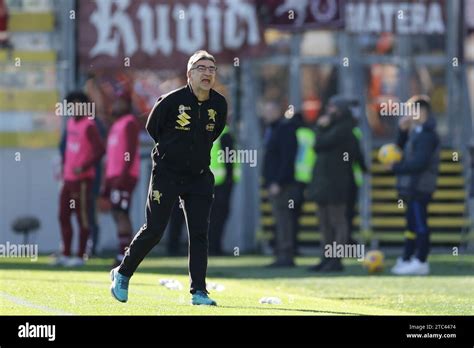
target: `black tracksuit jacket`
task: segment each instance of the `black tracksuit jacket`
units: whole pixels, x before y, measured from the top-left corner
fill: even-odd
[[[209,169],[210,161],[210,151],[214,142],[222,132],[226,123],[227,113],[227,103],[224,97],[213,89],[210,90],[210,98],[200,103],[189,85],[187,85],[160,97],[150,113],[146,126],[148,132],[156,144],[152,151],[154,165],[159,164],[178,176],[183,177],[198,175]]]

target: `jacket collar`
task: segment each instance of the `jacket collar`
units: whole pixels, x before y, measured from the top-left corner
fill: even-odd
[[[419,133],[423,131],[432,131],[436,129],[436,121],[435,117],[432,116],[434,115],[430,115],[427,120],[423,124],[417,125],[414,129],[416,133]]]
[[[203,103],[212,100],[213,98],[214,93],[215,93],[213,89],[211,87],[209,95],[209,99],[206,100],[201,102],[202,101],[199,101],[197,97],[193,92],[193,90],[189,82],[186,86],[186,88],[189,94],[190,94],[195,98],[196,102],[200,102]]]

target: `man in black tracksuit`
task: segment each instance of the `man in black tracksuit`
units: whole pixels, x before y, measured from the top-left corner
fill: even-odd
[[[392,273],[399,275],[429,275],[429,265],[427,261],[429,250],[429,227],[427,223],[428,214],[427,207],[436,189],[440,154],[440,141],[436,129],[436,123],[434,118],[430,113],[430,103],[428,97],[422,96],[414,96],[407,102],[418,107],[417,114],[412,117],[406,116],[400,121],[397,143],[403,150],[403,156],[402,161],[391,166],[392,171],[397,175],[397,187],[399,195],[406,205],[406,213],[407,229],[405,233],[405,244],[403,256],[397,260],[396,264],[392,269]]]
[[[209,168],[211,147],[222,131],[226,123],[227,113],[227,103],[224,97],[212,89],[215,82],[216,67],[214,57],[204,51],[198,51],[188,61],[188,85],[159,98],[149,116],[146,128],[156,144],[152,151],[153,165],[146,207],[146,221],[134,238],[120,266],[112,271],[112,293],[117,300],[124,302],[128,299],[128,281],[146,255],[161,239],[169,219],[173,207],[178,199],[183,203],[189,230],[189,268],[192,298],[192,304],[209,305],[217,304],[207,296],[206,284],[205,280],[207,271],[209,218],[214,194],[214,177]]]

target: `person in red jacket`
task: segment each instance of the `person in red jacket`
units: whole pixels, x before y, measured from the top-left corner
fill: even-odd
[[[93,119],[94,115],[76,114],[68,120],[66,127],[67,137],[63,168],[63,184],[60,195],[59,216],[62,240],[62,254],[55,260],[53,264],[71,267],[84,265],[84,260],[89,233],[90,210],[92,183],[95,176],[95,166],[104,154],[105,148],[97,127]],[[72,92],[66,97],[67,103],[74,103],[74,110],[87,110],[86,104],[91,102],[83,92]],[[73,232],[71,222],[71,215],[75,211],[79,227],[79,247],[75,257],[71,250]]]
[[[8,25],[9,17],[7,5],[4,0],[0,0],[0,48],[12,48],[11,42],[10,42],[9,38],[8,29]]]
[[[132,226],[129,214],[130,205],[133,191],[138,180],[140,168],[140,161],[139,140],[140,126],[138,120],[131,112],[131,100],[126,96],[122,96],[117,98],[112,107],[112,115],[114,122],[109,131],[107,143],[105,174],[105,186],[103,192],[103,197],[108,197],[111,205],[113,218],[117,226],[117,233],[119,241],[119,249],[114,267],[118,266],[123,259],[125,250],[132,240]]]

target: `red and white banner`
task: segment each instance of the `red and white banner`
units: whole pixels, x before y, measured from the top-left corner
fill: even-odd
[[[200,49],[206,49],[217,58],[219,63],[233,63],[236,57],[240,59],[247,55],[257,54],[264,46],[262,31],[260,27],[255,6],[252,0],[183,0],[179,1],[159,0],[80,0],[79,5],[79,56],[80,66],[85,69],[106,68],[161,68],[165,69],[184,68],[190,55]]]

